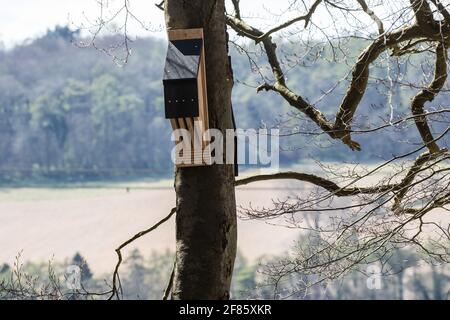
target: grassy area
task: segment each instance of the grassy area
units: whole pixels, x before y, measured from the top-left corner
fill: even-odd
[[[126,193],[130,191],[168,189],[172,189],[172,180],[159,180],[148,178],[134,179],[111,181],[106,181],[74,182],[70,183],[64,182],[53,183],[47,182],[35,182],[0,186],[0,202],[7,201],[37,201],[54,200],[77,199],[105,196],[118,195]]]
[[[0,201],[31,201],[48,200],[79,199],[103,196],[120,195],[130,191],[149,190],[173,189],[173,177],[147,176],[144,174],[137,174],[130,176],[114,177],[102,178],[98,177],[90,178],[74,178],[65,176],[55,177],[39,177],[24,179],[19,179],[16,181],[2,181],[0,176]],[[282,171],[293,171],[317,174],[324,177],[328,175],[313,162],[306,162],[291,167],[279,169]],[[266,170],[245,169],[240,171],[238,179],[253,175],[270,173]],[[327,166],[333,166],[343,172],[357,170],[354,165],[350,164],[346,166],[342,164],[332,163],[326,163]],[[373,179],[381,178],[386,172],[390,172],[393,169],[388,167],[382,169],[373,177],[359,183],[366,184],[374,183]],[[360,171],[364,166],[366,170],[373,169],[375,165],[365,165],[358,168]]]

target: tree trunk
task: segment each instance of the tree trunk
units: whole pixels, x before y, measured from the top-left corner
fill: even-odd
[[[237,233],[236,226],[236,207],[234,187],[234,169],[232,165],[214,165],[200,167],[176,169],[175,186],[177,198],[176,233],[176,263],[172,294],[172,299],[228,299],[232,274],[236,252]],[[232,128],[231,103],[232,77],[228,60],[226,26],[224,13],[225,9],[224,0],[165,0],[166,25],[168,29],[195,28],[203,28],[205,39],[207,86],[210,128],[215,128],[223,131]]]

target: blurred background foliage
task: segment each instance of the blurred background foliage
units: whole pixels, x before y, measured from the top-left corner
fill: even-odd
[[[381,268],[379,289],[372,289],[367,284],[372,274],[366,272],[368,266],[363,266],[336,280],[314,284],[315,278],[296,273],[279,283],[275,295],[273,282],[265,274],[266,265],[286,257],[281,255],[277,257],[260,257],[259,262],[251,263],[239,252],[236,261],[232,285],[232,299],[297,299],[301,300],[352,299],[394,299],[449,300],[450,275],[446,266],[425,265],[417,254],[406,250],[399,250],[392,255],[396,258],[391,259],[387,265]],[[73,258],[63,262],[53,261],[46,263],[28,262],[21,264],[19,259],[16,265],[0,264],[0,299],[106,299],[108,295],[97,295],[109,290],[111,275],[100,275],[91,273],[88,262],[77,252]],[[174,256],[172,252],[154,252],[146,256],[136,249],[128,253],[120,272],[123,291],[123,299],[161,299],[170,277]],[[90,294],[76,293],[68,289],[66,269],[70,265],[78,265],[81,269],[81,282],[83,289]],[[11,275],[16,283],[16,292],[11,292]],[[22,278],[18,286],[17,276]]]
[[[75,180],[126,177],[169,177],[173,171],[168,144],[171,132],[169,122],[164,119],[162,85],[161,80],[166,48],[164,40],[152,38],[137,39],[132,45],[132,56],[128,64],[118,68],[108,56],[92,48],[82,49],[76,46],[78,33],[66,27],[58,27],[40,38],[7,50],[0,50],[0,183],[12,183],[26,179]],[[255,93],[260,74],[268,74],[263,61],[259,61],[256,48],[254,60],[260,68],[256,67],[244,52],[231,45],[231,52],[236,83],[233,94],[233,105],[238,128],[276,127],[288,117],[290,127],[304,132],[318,129],[284,103],[280,97],[272,93]],[[389,143],[400,139],[412,144],[421,140],[413,125],[399,131],[395,127],[356,137],[363,146],[364,152],[352,153],[339,143],[333,144],[325,135],[294,135],[282,140],[283,148],[290,151],[281,153],[281,164],[287,167],[313,158],[328,161],[376,162],[411,149],[410,144]],[[351,61],[332,62],[333,51],[325,46],[308,52],[302,60],[297,57],[301,48],[285,42],[280,50],[284,54],[283,63],[293,67],[286,72],[289,86],[313,102],[331,88],[351,70]],[[376,83],[368,89],[357,115],[355,127],[366,128],[373,125],[385,123],[391,111],[387,105],[386,87]],[[392,95],[395,118],[408,113],[410,97],[417,91],[400,85]],[[348,81],[342,81],[333,92],[316,103],[332,119]],[[393,72],[405,72],[404,78],[422,79],[421,68],[401,70],[404,66],[399,62]],[[345,47],[356,57],[364,43],[360,40],[352,40]],[[100,39],[100,45],[107,47],[119,42],[114,36]],[[386,78],[384,68],[378,68],[374,65],[374,77]],[[444,95],[435,104],[445,99]]]

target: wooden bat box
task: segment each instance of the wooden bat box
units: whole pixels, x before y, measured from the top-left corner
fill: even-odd
[[[203,138],[209,127],[208,108],[206,84],[205,55],[203,29],[177,29],[168,31],[169,43],[165,65],[163,82],[164,88],[165,117],[171,121],[172,130],[183,129],[188,130],[191,138],[190,141],[180,141],[176,143],[190,144],[190,155],[176,154],[175,159],[176,165],[180,167],[199,166],[211,164],[211,154],[209,151],[209,138],[205,142]],[[184,162],[182,161],[188,157],[191,161]],[[189,148],[183,148],[183,150],[189,150]]]

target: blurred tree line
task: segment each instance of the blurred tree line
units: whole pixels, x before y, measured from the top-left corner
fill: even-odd
[[[38,176],[43,174],[56,177],[106,177],[118,175],[129,175],[134,172],[148,171],[155,175],[167,174],[171,170],[170,153],[167,142],[170,137],[169,127],[164,119],[160,78],[164,53],[162,41],[150,40],[136,43],[135,59],[124,68],[115,68],[108,59],[94,50],[76,48],[71,39],[77,35],[65,28],[58,28],[45,36],[30,43],[0,54],[0,144],[0,167],[3,179],[14,178],[14,175]],[[104,41],[114,42],[113,38]]]
[[[132,57],[128,64],[121,68],[114,65],[109,57],[94,49],[82,49],[76,46],[80,34],[65,27],[58,27],[40,38],[8,50],[0,50],[0,182],[11,181],[21,178],[44,177],[59,179],[103,178],[140,176],[165,177],[172,173],[170,134],[170,124],[164,118],[162,85],[161,81],[166,49],[164,40],[152,38],[139,39],[132,44]],[[332,145],[325,136],[311,143],[309,135],[295,136],[282,140],[283,148],[291,150],[281,154],[281,164],[290,166],[314,156],[322,161],[378,161],[382,157],[410,150],[407,142],[402,146],[386,142],[400,140],[412,143],[420,139],[413,128],[401,137],[393,130],[382,130],[367,136],[358,137],[362,144],[371,147],[363,153],[350,153],[340,144]],[[238,128],[278,127],[287,113],[295,119],[298,114],[293,114],[277,95],[259,93],[247,86],[257,86],[259,74],[265,74],[267,70],[261,69],[244,54],[232,46],[232,58],[236,84],[233,95],[233,104]],[[331,56],[330,50],[323,49],[308,53],[311,61],[290,71],[287,76],[290,86],[308,96],[318,98],[317,105],[325,111],[333,112],[340,99],[339,94],[321,96],[349,72],[351,63],[336,63],[328,59],[316,59],[320,55]],[[369,108],[361,108],[358,114],[360,126],[371,125],[392,112],[386,105],[386,88],[380,85],[370,89],[364,99]],[[408,101],[415,90],[401,87],[392,96],[396,117],[407,111]],[[300,49],[289,43],[283,49],[286,57],[295,56]],[[106,47],[114,45],[118,40],[114,37],[105,37],[99,43]],[[308,125],[302,117],[296,126],[307,131]],[[357,53],[362,44],[356,41],[348,46]],[[346,81],[334,91],[345,90]],[[410,72],[408,76],[413,79],[421,76]],[[377,74],[386,79],[386,74]]]
[[[356,270],[344,277],[333,282],[322,283],[304,287],[308,280],[298,273],[279,285],[278,292],[285,292],[284,296],[274,295],[274,287],[267,278],[263,270],[267,264],[283,257],[262,257],[259,263],[250,263],[240,252],[236,261],[232,286],[232,299],[295,299],[304,300],[341,299],[399,299],[448,300],[450,287],[450,271],[446,265],[424,265],[415,253],[398,249],[387,267],[388,273],[382,274],[379,288],[375,289],[368,287],[368,278],[372,275]],[[72,259],[64,262],[51,262],[50,269],[48,263],[24,263],[19,272],[16,265],[0,264],[0,299],[105,299],[109,295],[94,295],[107,291],[110,275],[96,275],[92,273],[86,260],[78,252]],[[121,277],[124,299],[161,299],[169,278],[173,262],[173,253],[168,251],[160,253],[153,252],[147,258],[136,249],[129,253],[124,262]],[[72,293],[66,286],[67,276],[61,276],[68,265],[78,265],[81,269],[81,283],[84,289],[92,295]],[[15,292],[8,291],[11,274],[22,277],[21,282],[22,289]]]

